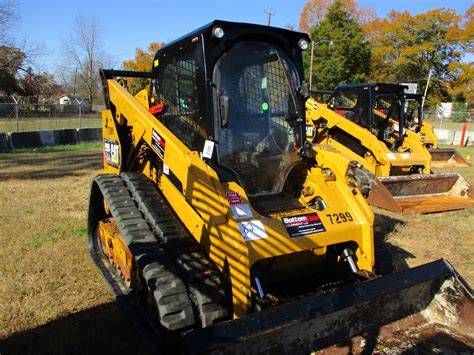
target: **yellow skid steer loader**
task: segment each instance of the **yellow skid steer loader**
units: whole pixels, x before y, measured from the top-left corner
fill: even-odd
[[[319,103],[313,99],[306,100],[308,130],[307,128],[307,138],[314,143],[330,145],[359,163],[377,177],[375,187],[371,191],[368,200],[370,204],[399,213],[428,213],[470,208],[474,206],[474,201],[470,186],[460,174],[431,174],[431,154],[420,141],[419,135],[406,127],[404,109],[405,95],[399,85],[385,84],[354,84],[337,86],[328,104]]]
[[[407,346],[423,348],[438,347],[457,351],[474,347],[471,317],[473,309],[472,291],[445,260],[441,260],[404,272],[380,277],[383,264],[373,238],[373,213],[354,182],[359,166],[331,147],[313,145],[305,140],[305,101],[309,95],[308,85],[303,81],[302,51],[308,47],[309,38],[306,34],[265,26],[219,21],[215,21],[159,49],[150,72],[101,70],[106,106],[102,114],[104,173],[94,177],[91,190],[88,221],[89,251],[119,301],[154,351],[176,353],[300,353],[356,345],[362,350],[370,351],[381,346],[397,351]],[[133,97],[126,89],[128,77],[149,79],[150,92],[143,90]]]
[[[421,143],[427,148],[431,155],[431,167],[436,168],[463,167],[468,167],[472,165],[458,152],[453,148],[439,148],[438,138],[435,133],[432,125],[423,120],[421,107],[422,103],[422,97],[418,94],[404,94],[405,103],[405,107],[407,111],[406,120],[406,128],[411,130],[417,133]],[[400,90],[404,90],[404,86],[400,85]]]

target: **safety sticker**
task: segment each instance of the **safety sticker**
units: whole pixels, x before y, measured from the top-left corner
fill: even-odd
[[[250,205],[244,204],[243,205],[235,206],[231,206],[231,209],[234,215],[237,220],[251,218],[253,217],[253,215],[249,206]]]
[[[396,159],[395,154],[391,153],[387,153],[386,155],[388,159],[393,160],[395,160]]]
[[[403,153],[402,152],[401,157],[406,160],[410,158],[410,155],[407,153]]]
[[[152,141],[151,143],[154,150],[163,158],[164,158],[165,145],[165,141],[153,128],[152,131]]]
[[[253,214],[251,210],[249,205],[245,203],[244,202],[242,198],[238,192],[227,192],[226,195],[228,201],[231,207],[232,212],[234,216],[237,220],[251,218],[253,217]]]
[[[324,226],[317,213],[311,213],[309,214],[299,215],[288,217],[281,218],[282,220],[288,233],[289,233],[290,237],[296,237],[303,236],[309,234],[325,232],[326,230]]]
[[[163,164],[163,172],[165,175],[169,175],[170,174],[170,170],[168,166],[164,163]]]
[[[214,148],[214,142],[209,140],[206,140],[205,143],[204,148],[202,152],[202,157],[205,158],[211,159],[212,157],[213,152]]]
[[[117,169],[120,165],[120,154],[119,143],[116,141],[108,139],[104,139],[104,157],[107,164],[113,167],[117,167]]]
[[[244,202],[239,192],[227,192],[226,195],[226,197],[228,201],[231,206],[235,206],[244,204]]]
[[[253,221],[243,222],[239,223],[239,228],[246,242],[247,241],[252,241],[262,239],[264,239],[268,237],[267,233],[266,233],[262,222],[258,220],[251,220]]]

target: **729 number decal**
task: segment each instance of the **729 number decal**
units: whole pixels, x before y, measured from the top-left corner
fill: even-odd
[[[353,218],[349,212],[343,212],[345,213],[340,212],[342,213],[337,213],[329,214],[325,215],[330,219],[331,224],[338,224],[342,223],[351,222],[353,221]]]

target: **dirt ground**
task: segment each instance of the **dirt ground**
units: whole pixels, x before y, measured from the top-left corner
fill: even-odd
[[[120,353],[147,353],[130,323],[117,308],[111,293],[90,258],[86,247],[86,214],[89,188],[92,177],[101,170],[101,154],[98,145],[87,145],[79,148],[55,148],[38,152],[0,153],[0,261],[0,354],[47,354]],[[403,269],[440,258],[447,258],[470,284],[474,286],[474,209],[464,211],[424,215],[401,216],[380,210],[376,210],[375,236],[386,240],[395,254],[398,268]],[[456,169],[470,180],[474,183],[474,168]],[[462,151],[474,155],[474,148]]]

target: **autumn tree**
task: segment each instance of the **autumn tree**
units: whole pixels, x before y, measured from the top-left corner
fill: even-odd
[[[156,53],[164,44],[163,42],[152,42],[145,51],[140,48],[136,48],[135,52],[135,56],[133,60],[124,61],[122,65],[125,70],[142,71],[151,71],[153,59]],[[128,82],[129,89],[132,94],[135,94],[144,88],[145,88],[148,83],[147,79],[129,79]]]
[[[17,72],[21,69],[25,59],[25,53],[21,49],[13,47],[7,46],[0,46],[0,89],[4,95],[9,96],[13,94],[18,92]]]
[[[371,55],[369,46],[361,26],[356,19],[345,10],[343,3],[339,0],[335,0],[329,8],[325,18],[310,30],[310,35],[314,43],[313,78],[313,88],[318,89],[332,89],[337,85],[343,83],[355,83],[364,81],[370,70],[370,59]],[[306,76],[309,77],[309,71],[310,51],[306,51],[304,56],[305,64]]]
[[[23,97],[24,101],[31,103],[38,103],[41,98],[46,101],[54,100],[55,97],[63,93],[62,87],[56,83],[53,76],[47,73],[35,73],[31,67],[27,67],[25,74],[18,80],[18,93]]]
[[[365,27],[371,43],[373,56],[371,79],[375,81],[402,82],[417,82],[421,84],[421,90],[424,90],[429,72],[433,75],[429,90],[431,103],[435,103],[449,98],[447,82],[453,79],[457,68],[452,64],[460,62],[462,54],[469,46],[472,37],[468,38],[464,30],[463,18],[452,9],[439,8],[422,14],[412,15],[408,12],[391,11],[385,19],[376,19]]]
[[[474,106],[474,67],[473,63],[459,62],[454,62],[450,64],[448,69],[450,73],[450,75],[453,79],[448,82],[448,88],[449,92],[453,98],[459,97],[463,97],[466,102]]]
[[[303,32],[308,32],[324,19],[328,12],[329,7],[336,1],[334,0],[309,0],[304,6],[299,18],[299,30]],[[371,8],[359,7],[355,0],[341,0],[343,9],[359,22],[362,23],[373,20],[375,17],[375,10]]]

